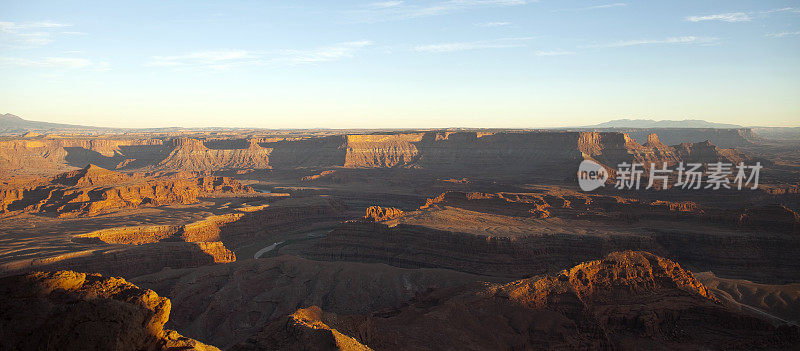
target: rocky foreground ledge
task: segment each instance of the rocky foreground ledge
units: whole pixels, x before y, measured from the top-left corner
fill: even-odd
[[[184,337],[172,330],[162,329],[169,317],[171,306],[170,300],[159,296],[152,290],[139,288],[123,279],[68,271],[38,272],[0,279],[0,349],[7,350],[220,350],[215,347]]]
[[[704,349],[798,349],[800,345],[800,328],[771,321],[738,305],[719,299],[689,271],[674,262],[643,251],[612,252],[601,260],[589,261],[553,274],[537,276],[505,283],[474,282],[429,290],[393,307],[350,313],[297,303],[293,311],[260,324],[245,341],[231,345],[232,350],[485,350],[574,349],[590,350],[629,349],[689,350]],[[67,271],[37,272],[0,279],[0,350],[214,350],[218,349],[163,328],[170,315],[170,300],[121,279]],[[364,300],[352,300],[352,292],[328,287],[328,299],[337,300],[340,293],[351,297],[347,303],[367,303],[376,296],[367,294]]]

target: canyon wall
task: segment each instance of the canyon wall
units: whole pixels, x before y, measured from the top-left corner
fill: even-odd
[[[437,171],[484,173],[539,173],[556,172],[555,179],[572,172],[572,167],[586,157],[614,167],[621,162],[676,162],[683,156],[670,147],[676,139],[650,135],[634,138],[619,132],[530,131],[520,132],[461,132],[427,131],[340,135],[317,137],[270,139],[266,138],[232,139],[198,139],[190,138],[156,139],[71,138],[41,137],[30,139],[0,141],[0,169],[16,173],[23,173],[36,169],[42,172],[62,171],[92,163],[107,169],[140,170],[163,172],[176,170],[202,172],[249,169],[290,169],[304,167],[388,168],[421,168]],[[714,162],[719,157],[720,150],[709,150],[712,154],[703,162]],[[722,145],[729,146],[736,143],[723,141]],[[712,136],[720,131],[710,130]],[[634,139],[643,140],[639,144]]]

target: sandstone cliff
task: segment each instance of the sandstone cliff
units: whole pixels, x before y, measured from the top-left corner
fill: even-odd
[[[680,161],[684,155],[693,161],[714,162],[720,159],[737,159],[743,156],[736,151],[697,146],[698,152],[678,153],[674,147],[665,146],[653,133],[637,139],[648,141],[640,144],[627,134],[615,131],[593,132],[546,131],[502,132],[463,132],[427,131],[423,132],[394,132],[295,138],[204,139],[187,138],[159,139],[66,138],[41,138],[0,141],[0,169],[15,174],[35,170],[46,172],[62,171],[92,163],[107,169],[210,172],[224,170],[273,169],[292,169],[309,167],[382,168],[415,168],[463,174],[489,174],[506,177],[513,174],[520,178],[532,175],[561,180],[573,173],[576,164],[587,157],[612,167],[622,162],[656,163]],[[684,138],[678,143],[662,138],[668,145],[684,143]],[[714,137],[692,140],[689,145]]]
[[[157,168],[169,170],[196,171],[209,171],[227,169],[265,169],[270,168],[269,161],[269,156],[272,150],[263,148],[255,141],[249,142],[248,147],[243,149],[210,149],[205,146],[202,140],[187,138],[173,140],[174,148],[166,158],[158,164]]]

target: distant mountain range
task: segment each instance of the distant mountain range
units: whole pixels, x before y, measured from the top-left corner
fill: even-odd
[[[7,113],[0,115],[0,133],[15,133],[38,132],[77,131],[92,131],[96,132],[116,130],[111,128],[105,128],[86,126],[33,121],[26,120],[12,114]]]
[[[583,127],[581,128],[706,128],[729,129],[743,128],[743,126],[733,124],[729,124],[710,122],[702,120],[682,120],[678,121],[674,120],[658,120],[660,121],[643,119],[620,119],[606,122],[595,125]]]
[[[769,139],[800,140],[800,127],[744,127],[739,125],[710,122],[702,120],[684,120],[680,121],[670,120],[620,119],[589,126],[565,128],[555,128],[559,129],[582,130],[607,129],[648,129],[667,128],[671,129],[688,128],[734,129],[749,128],[760,136]],[[154,128],[111,128],[44,122],[27,120],[13,114],[7,113],[0,115],[0,133],[5,135],[22,134],[29,132],[44,133],[104,133],[115,132],[119,133],[134,132],[167,132],[196,131],[201,130],[205,131],[238,130],[252,128],[186,128],[176,127]]]

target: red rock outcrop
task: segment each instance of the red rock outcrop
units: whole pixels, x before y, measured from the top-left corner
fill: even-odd
[[[372,221],[377,222],[398,218],[405,213],[401,210],[396,208],[388,207],[372,206],[367,209],[364,218]]]
[[[123,183],[128,181],[132,178],[125,174],[107,170],[91,164],[84,168],[74,171],[63,173],[58,175],[52,179],[52,183],[60,184],[73,187],[87,187],[114,184],[115,183]]]
[[[486,284],[436,290],[418,297],[409,304],[365,315],[330,315],[313,308],[308,319],[322,323],[375,350],[413,349],[451,350],[456,349],[665,349],[720,349],[735,348],[762,349],[793,348],[800,345],[800,330],[795,326],[776,327],[754,315],[742,313],[712,297],[707,288],[676,263],[645,252],[613,252],[601,260],[586,262],[556,274],[525,279],[505,284]],[[314,348],[317,344],[302,344],[318,341],[329,342],[330,338],[296,338],[296,328],[286,328],[286,321],[278,321],[265,328],[271,334],[261,333],[242,345],[244,349],[254,346],[266,346],[269,340],[289,340],[297,343],[288,347]],[[309,315],[309,310],[299,311],[301,315]],[[308,335],[309,331],[305,330],[298,335]]]
[[[120,278],[106,278],[96,274],[87,274],[67,271],[45,273],[37,272],[0,279],[0,348],[18,350],[217,350],[219,349],[184,337],[174,331],[162,329],[169,317],[171,305],[170,300],[159,296],[151,290],[142,289]]]
[[[202,177],[194,179],[152,179],[140,177],[132,177],[90,165],[83,169],[58,175],[49,183],[37,183],[19,188],[10,188],[0,189],[0,213],[23,212],[52,214],[60,217],[83,216],[91,216],[118,209],[194,203],[200,195],[212,193],[242,193],[255,192],[252,188],[244,186],[234,179],[226,177]]]

